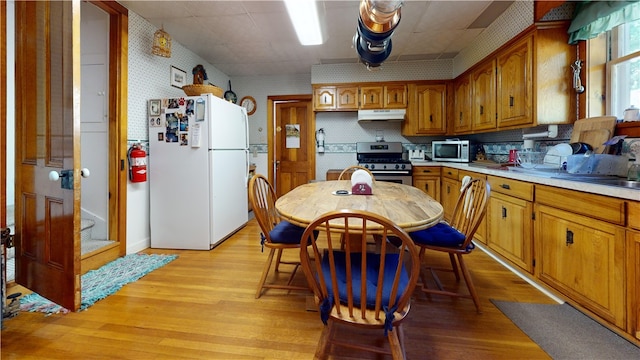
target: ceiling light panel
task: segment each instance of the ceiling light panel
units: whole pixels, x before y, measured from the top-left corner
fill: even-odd
[[[299,40],[302,45],[319,45],[323,43],[322,35],[318,13],[317,5],[315,0],[285,0],[285,4],[290,18]]]

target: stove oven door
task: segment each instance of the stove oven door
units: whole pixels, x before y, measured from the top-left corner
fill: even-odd
[[[392,171],[379,171],[381,172],[372,171],[373,174],[376,181],[384,181],[397,183],[407,185],[412,185],[412,175],[405,172],[401,172],[395,173]]]

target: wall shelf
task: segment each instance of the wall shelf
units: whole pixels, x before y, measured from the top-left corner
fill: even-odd
[[[633,122],[625,122],[616,124],[615,135],[626,135],[629,137],[640,138],[640,121]]]

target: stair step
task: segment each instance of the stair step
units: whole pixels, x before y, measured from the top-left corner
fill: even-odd
[[[91,219],[83,219],[85,218],[81,219],[81,241],[86,241],[91,239],[91,228],[95,225],[95,221]]]
[[[94,226],[95,225],[95,221],[91,219],[87,219],[83,218],[82,220],[81,218],[81,231],[88,229]]]

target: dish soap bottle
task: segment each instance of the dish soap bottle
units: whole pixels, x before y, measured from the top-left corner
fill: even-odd
[[[636,181],[640,180],[640,163],[638,163],[638,159],[636,159],[634,163],[629,167],[627,175],[627,180]]]

